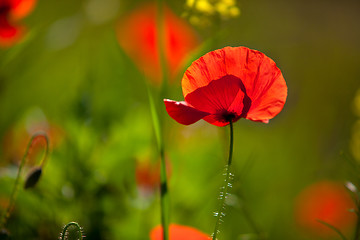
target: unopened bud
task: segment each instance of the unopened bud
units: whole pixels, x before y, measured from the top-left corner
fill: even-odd
[[[0,232],[0,240],[5,240],[10,239],[10,235],[8,231],[5,229],[1,229]]]
[[[34,168],[28,175],[25,182],[24,188],[26,189],[34,187],[36,185],[40,178],[42,173],[42,168],[40,167],[36,167],[38,168]]]

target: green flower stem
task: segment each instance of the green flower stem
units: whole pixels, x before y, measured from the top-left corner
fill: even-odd
[[[166,171],[165,150],[163,138],[162,129],[160,122],[159,116],[153,96],[149,87],[148,88],[148,93],[152,120],[156,138],[161,161],[160,178],[160,197],[161,217],[161,221],[163,228],[163,239],[168,240],[169,233],[168,229],[169,223],[169,198]]]
[[[229,189],[231,186],[230,179],[231,181],[231,174],[232,176],[230,169],[232,161],[233,149],[233,123],[231,118],[230,121],[230,142],[229,155],[228,162],[226,166],[225,187],[224,185],[223,190],[220,194],[220,206],[218,212],[216,213],[216,217],[217,217],[214,231],[212,236],[212,240],[216,240],[217,238],[216,237],[219,231],[219,227],[221,222],[222,217],[224,216],[225,206],[225,200],[226,200]]]
[[[8,206],[6,210],[2,216],[0,222],[0,229],[3,228],[6,222],[9,217],[12,210],[14,206],[15,201],[18,191],[20,183],[21,173],[24,166],[28,158],[29,151],[32,145],[33,141],[37,138],[42,137],[44,138],[46,142],[46,146],[44,155],[41,161],[40,162],[40,167],[42,167],[45,165],[48,153],[49,153],[49,140],[47,134],[43,132],[38,132],[33,135],[29,141],[24,155],[23,156],[22,160],[18,169],[17,175],[12,193],[11,192],[10,200]]]
[[[342,240],[347,240],[347,239],[342,233],[339,229],[332,225],[328,223],[321,220],[317,219],[318,222],[333,230],[333,231],[337,233]]]
[[[162,120],[164,115],[164,110],[161,111],[162,108],[158,108],[160,109],[160,115],[155,106],[156,106],[153,100],[150,100],[150,105],[152,101],[152,113],[155,131],[156,131],[157,139],[161,161],[160,186],[160,193],[161,215],[161,221],[163,229],[163,240],[169,240],[169,198],[166,171],[165,150],[164,143],[163,138],[164,140],[163,132],[161,126],[163,126]],[[168,81],[168,68],[166,62],[165,53],[166,37],[165,32],[164,9],[164,4],[163,0],[157,0],[157,37],[158,51],[161,69],[162,77],[162,83],[160,93],[159,104],[163,102],[163,97],[166,93]]]
[[[355,229],[354,240],[360,240],[360,201],[357,197],[356,201],[357,209],[355,211],[357,219],[356,225]]]
[[[160,154],[161,156],[161,171],[160,182],[161,180],[160,190],[161,198],[160,196],[161,206],[161,220],[163,227],[163,238],[164,240],[168,240],[169,238],[169,212],[170,212],[168,188],[166,172],[166,165],[165,161],[164,148],[161,148]]]
[[[60,239],[60,240],[64,240],[68,238],[64,238],[66,237],[66,232],[67,232],[69,227],[74,226],[76,229],[78,233],[77,239],[80,240],[82,240],[83,239],[82,232],[80,225],[76,222],[71,222],[64,226]]]

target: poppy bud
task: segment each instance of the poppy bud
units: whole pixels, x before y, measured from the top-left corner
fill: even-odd
[[[10,236],[9,232],[5,229],[1,229],[0,232],[0,240],[5,240],[9,239]]]
[[[26,189],[34,187],[36,185],[40,178],[41,177],[42,169],[41,167],[36,167],[29,173],[26,179],[24,187]]]

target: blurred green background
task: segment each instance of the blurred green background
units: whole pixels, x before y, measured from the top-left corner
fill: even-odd
[[[118,42],[115,29],[118,21],[145,1],[95,0],[69,1],[39,0],[33,12],[22,21],[28,29],[25,39],[10,48],[0,49],[0,134],[3,146],[0,150],[0,201],[3,211],[15,179],[18,164],[30,135],[25,135],[38,126],[49,132],[52,143],[52,153],[36,188],[29,190],[20,189],[14,210],[6,226],[14,239],[56,239],[65,223],[76,220],[83,228],[87,239],[147,239],[152,228],[160,223],[159,194],[153,187],[143,189],[136,182],[137,163],[150,161],[156,170],[157,150],[148,100],[147,85],[156,92],[157,87],[147,83],[144,76]],[[327,0],[309,1],[260,0],[254,1],[240,0],[236,4],[242,14],[226,19],[216,16],[207,16],[207,23],[192,26],[199,39],[199,47],[190,54],[187,65],[206,52],[227,46],[244,46],[261,51],[274,60],[282,71],[288,86],[288,99],[282,112],[267,124],[257,123],[246,120],[236,121],[233,167],[234,176],[231,201],[218,239],[257,239],[242,235],[255,232],[243,215],[242,207],[246,206],[261,231],[266,233],[267,239],[322,239],[297,227],[294,215],[294,202],[300,191],[311,183],[326,179],[357,182],[357,174],[353,166],[355,162],[350,146],[356,135],[353,127],[359,117],[354,100],[360,85],[360,27],[360,1],[336,1]],[[218,196],[228,148],[228,128],[219,128],[202,121],[190,126],[182,126],[165,115],[166,154],[170,167],[169,187],[171,202],[171,221],[177,223],[194,227],[210,235],[216,221],[212,214],[218,207]],[[182,101],[181,81],[182,69],[164,97]],[[186,2],[173,0],[166,3],[179,18],[187,14]]]

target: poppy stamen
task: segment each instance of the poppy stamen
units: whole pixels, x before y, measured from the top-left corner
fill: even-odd
[[[236,118],[236,114],[231,112],[230,113],[226,113],[224,114],[224,118],[226,122],[230,123],[230,121],[232,121]]]
[[[0,7],[0,15],[7,15],[8,14],[10,10],[10,6],[6,4],[2,5]]]

